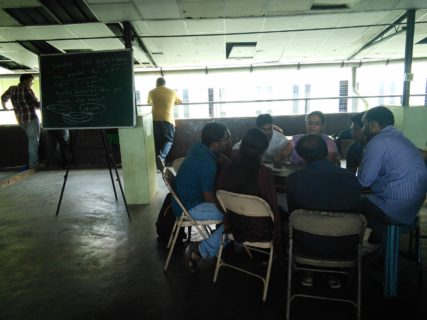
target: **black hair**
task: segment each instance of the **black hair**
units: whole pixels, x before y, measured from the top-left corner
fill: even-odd
[[[256,126],[259,128],[267,124],[273,124],[273,119],[271,115],[269,114],[260,114],[256,119]]]
[[[262,155],[268,147],[268,138],[263,132],[256,128],[253,128],[248,130],[242,140],[239,151],[243,158],[253,158],[258,159],[260,155]]]
[[[222,124],[214,122],[212,122],[205,125],[202,130],[201,137],[201,142],[208,147],[214,142],[218,142],[224,137],[227,130],[227,128]]]
[[[268,147],[268,138],[262,131],[256,128],[253,128],[248,130],[242,140],[238,154],[233,159],[227,170],[224,181],[224,189],[234,192],[247,194],[258,195],[258,174],[261,163],[261,157]]]
[[[306,116],[306,121],[308,121],[310,117],[314,115],[319,116],[320,120],[321,118],[322,124],[323,126],[326,122],[325,115],[320,111],[314,111],[312,112]]]
[[[363,125],[363,121],[362,120],[365,113],[366,112],[363,112],[359,113],[355,114],[357,115],[352,116],[350,120],[352,124],[353,123],[356,124],[356,125],[361,128],[365,125]]]
[[[295,148],[299,156],[309,163],[314,161],[323,159],[327,157],[328,153],[327,144],[320,135],[314,134],[307,134],[301,138],[297,143]]]
[[[29,74],[22,74],[20,77],[20,83],[22,83],[28,80],[32,80],[34,79],[33,75]]]
[[[166,83],[165,79],[163,77],[159,77],[156,81],[156,86],[164,86]]]
[[[368,123],[371,121],[376,121],[379,125],[382,129],[383,128],[390,125],[394,125],[394,116],[392,112],[387,108],[383,106],[377,106],[367,111],[364,116]]]

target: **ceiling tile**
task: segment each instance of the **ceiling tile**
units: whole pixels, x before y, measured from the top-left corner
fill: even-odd
[[[137,7],[141,14],[144,19],[149,19],[180,18],[181,16],[179,8],[176,1],[166,0],[152,0],[138,1],[134,0],[135,7]]]
[[[132,2],[126,2],[120,3],[114,2],[116,3],[98,4],[90,4],[89,7],[91,10],[100,21],[107,22],[124,21],[137,20],[141,20],[142,18],[138,10]]]
[[[103,23],[89,23],[85,24],[81,24],[67,25],[64,27],[71,33],[77,37],[95,37],[114,36],[113,32]]]

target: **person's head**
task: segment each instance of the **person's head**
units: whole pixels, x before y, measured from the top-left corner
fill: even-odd
[[[306,132],[309,133],[319,134],[320,135],[322,133],[325,126],[325,117],[323,113],[319,111],[314,111],[312,112],[306,116]]]
[[[387,108],[383,106],[379,106],[371,109],[366,112],[363,117],[363,131],[364,135],[368,138],[368,140],[378,133],[384,128],[390,125],[394,125],[394,117],[392,112]]]
[[[231,136],[229,131],[223,124],[212,122],[205,125],[202,130],[201,137],[201,142],[213,151],[217,153],[224,152],[229,144],[231,143]]]
[[[270,140],[272,136],[273,132],[273,119],[271,115],[269,114],[261,114],[257,117],[256,121],[256,125],[259,130],[260,130],[267,136],[268,140]]]
[[[320,135],[316,134],[307,134],[300,139],[297,143],[295,148],[298,155],[304,159],[308,163],[318,160],[325,159],[327,158],[328,154],[327,144]]]
[[[166,84],[166,82],[164,78],[163,77],[159,77],[158,79],[157,77],[156,83],[156,87],[165,86]]]
[[[247,160],[249,159],[253,159],[257,161],[260,161],[263,154],[268,147],[268,139],[266,135],[262,131],[257,128],[253,128],[248,130],[242,140],[239,151],[242,158]]]
[[[34,77],[30,74],[24,74],[20,76],[20,83],[24,86],[28,88],[30,88],[33,83],[33,81]]]
[[[352,139],[359,141],[363,140],[364,137],[362,129],[363,127],[363,121],[362,121],[364,114],[364,112],[361,112],[351,117],[351,129]]]

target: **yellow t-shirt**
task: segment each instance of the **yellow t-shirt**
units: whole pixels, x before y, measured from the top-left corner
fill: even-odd
[[[175,123],[173,112],[173,108],[175,104],[181,104],[182,102],[175,91],[164,86],[159,86],[149,92],[147,103],[152,105],[152,109],[153,121],[166,121],[174,125]]]

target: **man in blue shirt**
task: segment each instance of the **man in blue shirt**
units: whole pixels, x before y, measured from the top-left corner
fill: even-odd
[[[184,161],[181,165],[175,180],[175,189],[178,196],[188,210],[190,215],[196,220],[223,220],[223,214],[217,207],[215,203],[215,182],[217,174],[217,159],[230,145],[230,134],[228,130],[224,125],[217,123],[207,123],[202,130],[201,142],[193,145]],[[189,256],[188,262],[191,269],[195,269],[197,265],[197,261],[202,257],[212,257],[216,255],[219,248],[223,231],[223,226],[221,225],[213,232],[209,238],[201,242],[198,246],[193,243],[190,245],[188,254]],[[174,212],[178,217],[182,213],[177,203],[173,200],[172,204]]]
[[[366,198],[362,198],[359,205],[359,210],[368,218],[368,224],[375,230],[380,231],[384,225],[397,223],[406,224],[412,224],[426,196],[427,188],[427,171],[419,150],[400,131],[393,127],[394,123],[394,117],[391,111],[385,107],[381,106],[368,110],[363,118],[363,129],[368,141],[357,176],[363,187],[371,187],[371,192]]]

